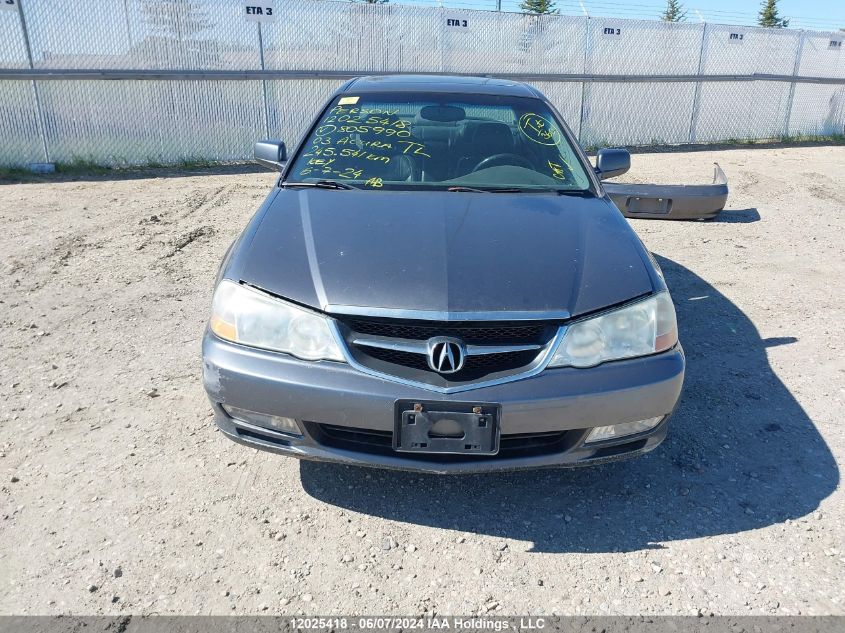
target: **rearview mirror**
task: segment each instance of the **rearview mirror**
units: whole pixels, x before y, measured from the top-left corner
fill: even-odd
[[[466,119],[466,112],[462,107],[447,105],[429,105],[421,108],[419,117],[424,120],[440,122],[456,122]]]
[[[279,141],[265,140],[254,143],[254,160],[259,164],[270,169],[281,171],[283,163],[287,160],[285,143]]]
[[[628,151],[624,149],[615,148],[611,149],[600,149],[597,154],[595,171],[602,180],[623,174],[630,169],[630,155]]]

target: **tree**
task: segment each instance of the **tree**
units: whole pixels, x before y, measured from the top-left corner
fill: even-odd
[[[683,6],[679,0],[667,0],[667,8],[661,16],[661,20],[668,22],[680,22],[686,19],[686,12],[683,7]]]
[[[182,67],[201,66],[216,66],[219,62],[219,48],[213,40],[201,36],[215,25],[209,16],[206,8],[199,2],[192,0],[143,0],[140,6],[143,22],[146,27],[144,34],[134,47],[140,56],[155,64],[177,64]]]
[[[554,14],[558,13],[553,0],[523,0],[520,5],[520,7],[525,13],[540,14]]]
[[[182,42],[194,39],[194,37],[212,27],[213,23],[209,18],[202,4],[188,0],[143,0],[141,10],[144,21],[156,34]]]
[[[777,0],[764,0],[759,13],[758,24],[761,26],[769,28],[787,28],[790,20],[779,17],[777,7]]]

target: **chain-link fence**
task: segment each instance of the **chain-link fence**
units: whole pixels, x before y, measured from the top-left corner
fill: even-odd
[[[482,74],[526,80],[548,95],[585,146],[703,142],[844,133],[845,128],[845,34],[699,24],[459,10],[401,5],[295,0],[0,0],[0,165],[88,160],[104,164],[170,162],[187,159],[230,160],[249,158],[253,141],[264,136],[296,141],[325,98],[348,77],[360,74],[404,72]],[[247,11],[246,6],[263,7],[262,20]]]

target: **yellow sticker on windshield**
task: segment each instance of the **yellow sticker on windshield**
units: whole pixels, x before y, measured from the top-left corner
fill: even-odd
[[[357,104],[359,100],[359,96],[350,96],[346,97],[341,97],[337,105],[352,105]]]

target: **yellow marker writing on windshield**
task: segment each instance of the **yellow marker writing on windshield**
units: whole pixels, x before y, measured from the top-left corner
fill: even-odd
[[[572,174],[573,171],[571,166],[563,156],[559,156],[560,164],[548,160],[547,162],[552,172],[552,177],[566,181],[567,177],[566,169]],[[564,168],[565,165],[566,171]]]
[[[412,153],[416,155],[421,155],[430,158],[430,155],[422,151],[426,147],[422,144],[410,141],[401,141],[401,139],[398,143],[407,145],[403,152],[405,154]]]
[[[520,117],[518,124],[519,129],[526,137],[539,144],[555,146],[560,139],[560,134],[550,121],[539,115],[532,113],[526,113]]]
[[[552,176],[557,179],[564,180],[566,179],[566,175],[564,171],[562,166],[551,161],[548,161],[548,164],[552,172]]]

